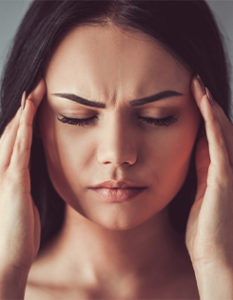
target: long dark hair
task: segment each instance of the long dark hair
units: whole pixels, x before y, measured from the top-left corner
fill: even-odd
[[[229,115],[230,107],[230,96],[228,58],[224,50],[223,39],[208,5],[203,0],[161,1],[110,0],[104,1],[72,1],[68,0],[58,1],[45,1],[35,0],[29,8],[22,22],[14,39],[2,77],[1,98],[0,135],[20,105],[20,98],[24,90],[30,93],[44,73],[46,67],[58,44],[71,29],[78,25],[87,24],[105,25],[110,22],[127,30],[138,30],[149,35],[162,43],[164,47],[182,63],[186,65],[193,74],[199,74],[227,115]],[[53,238],[57,235],[63,225],[65,209],[65,204],[53,187],[48,174],[42,144],[34,132],[33,138],[30,163],[31,183],[31,192],[40,214],[42,229],[40,250]],[[196,179],[194,161],[194,146],[188,174],[184,184],[176,196],[168,206],[172,226],[180,233],[184,234],[189,211],[194,199],[196,188]]]

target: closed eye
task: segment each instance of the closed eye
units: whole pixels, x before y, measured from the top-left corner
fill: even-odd
[[[167,126],[171,125],[171,124],[176,122],[178,119],[177,117],[170,115],[172,116],[169,116],[162,118],[143,117],[139,116],[139,119],[144,122],[155,125],[156,126]]]
[[[98,119],[98,116],[95,115],[91,117],[87,118],[82,118],[84,119],[78,118],[72,118],[66,117],[62,115],[61,114],[61,118],[57,117],[57,118],[60,122],[65,123],[72,125],[84,126],[92,124],[92,123]]]
[[[58,116],[57,118],[60,122],[72,125],[83,126],[93,125],[98,119],[98,116],[96,115],[93,116],[88,118],[72,118],[61,115],[60,119]],[[146,117],[138,116],[138,119],[143,122],[149,124],[151,124],[157,126],[168,126],[177,121],[179,119],[176,117],[171,115],[164,118],[158,118]]]

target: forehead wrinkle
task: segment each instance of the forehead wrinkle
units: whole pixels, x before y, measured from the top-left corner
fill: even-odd
[[[107,29],[108,34],[108,38],[111,40],[110,44],[115,45],[114,49],[115,53],[116,65],[117,66],[114,70],[115,75],[113,84],[111,84],[111,90],[107,87],[105,91],[106,91],[105,96],[106,94],[106,101],[103,101],[109,106],[114,106],[116,110],[123,102],[125,102],[131,99],[130,96],[134,95],[127,92],[131,89],[130,86],[127,86],[127,80],[126,82],[124,78],[125,68],[125,63],[122,63],[122,50],[125,46],[125,39],[128,40],[128,38],[133,39],[138,39],[136,37],[127,31],[123,30],[117,26],[117,27],[113,26],[110,31],[108,30]],[[116,38],[116,36],[115,35],[111,33],[111,30],[118,35],[120,32],[120,38]],[[127,95],[127,99],[123,96],[124,94]],[[140,40],[143,38],[140,36],[141,39],[138,40]],[[108,81],[104,82],[108,83]],[[123,92],[125,89],[125,93]],[[111,28],[106,28],[109,29]]]
[[[168,72],[162,72],[163,65],[161,68],[161,55],[166,58],[165,60],[166,66],[171,57],[167,61],[167,55],[158,43],[149,44],[150,47],[145,49],[148,59],[141,59],[141,38],[138,43],[131,44],[132,39],[138,38],[138,35],[130,37],[128,45],[128,39],[126,39],[126,48],[130,46],[127,52],[128,56],[124,55],[123,48],[125,39],[122,39],[122,35],[116,37],[110,30],[106,36],[107,40],[103,42],[103,44],[108,51],[106,53],[114,55],[114,64],[109,66],[109,56],[102,55],[93,60],[98,62],[96,69],[90,69],[90,74],[94,74],[87,80],[82,77],[80,72],[74,75],[75,80],[79,79],[79,84],[75,83],[76,89],[68,81],[67,85],[70,90],[78,89],[77,85],[83,86],[83,93],[86,89],[87,95],[86,99],[92,99],[97,101],[106,103],[107,106],[113,106],[116,108],[129,100],[143,97],[150,92],[148,90],[153,90],[152,85],[151,78],[155,77],[156,87],[163,87],[163,82],[170,82],[169,77],[173,77],[171,73],[176,73],[178,69],[177,65]],[[100,46],[102,44],[102,40],[103,32],[99,35],[92,31],[90,37],[101,38]],[[155,53],[158,58],[153,61],[159,62],[159,65],[151,63],[151,55]],[[145,63],[135,68],[135,63],[139,60]],[[102,71],[104,65],[107,72],[103,72],[102,77],[99,71]],[[62,85],[64,81],[64,74],[60,81]],[[80,64],[87,73],[85,67],[87,66]],[[116,45],[116,47],[109,47],[109,45]],[[73,69],[73,59],[72,61],[71,69]],[[90,54],[93,59],[93,51]],[[174,66],[174,62],[172,58],[172,66]],[[132,56],[137,48],[136,54]],[[69,47],[69,49],[73,49],[75,47]],[[81,53],[86,53],[85,51],[81,51]],[[114,76],[110,76],[114,72]],[[146,69],[146,74],[144,73]]]

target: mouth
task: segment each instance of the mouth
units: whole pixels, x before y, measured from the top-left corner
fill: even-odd
[[[99,195],[104,202],[123,202],[128,201],[135,198],[137,196],[146,190],[146,188],[93,188],[95,189],[90,189]]]
[[[102,183],[88,188],[90,190],[100,197],[102,201],[111,203],[112,202],[124,202],[135,199],[135,197],[144,192],[148,187],[144,186],[140,186],[131,181],[117,181],[109,180],[111,181],[106,181]]]

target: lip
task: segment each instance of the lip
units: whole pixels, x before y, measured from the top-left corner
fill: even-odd
[[[117,180],[119,181],[112,180],[108,180],[96,185],[89,187],[92,188],[125,188],[144,188],[147,186],[143,186],[136,183],[132,181],[126,180]]]
[[[132,200],[138,195],[145,191],[148,187],[139,185],[131,181],[122,180],[120,181],[115,181],[109,180],[111,181],[106,181],[96,185],[88,188],[98,194],[103,201],[106,202],[125,202],[131,200]]]

